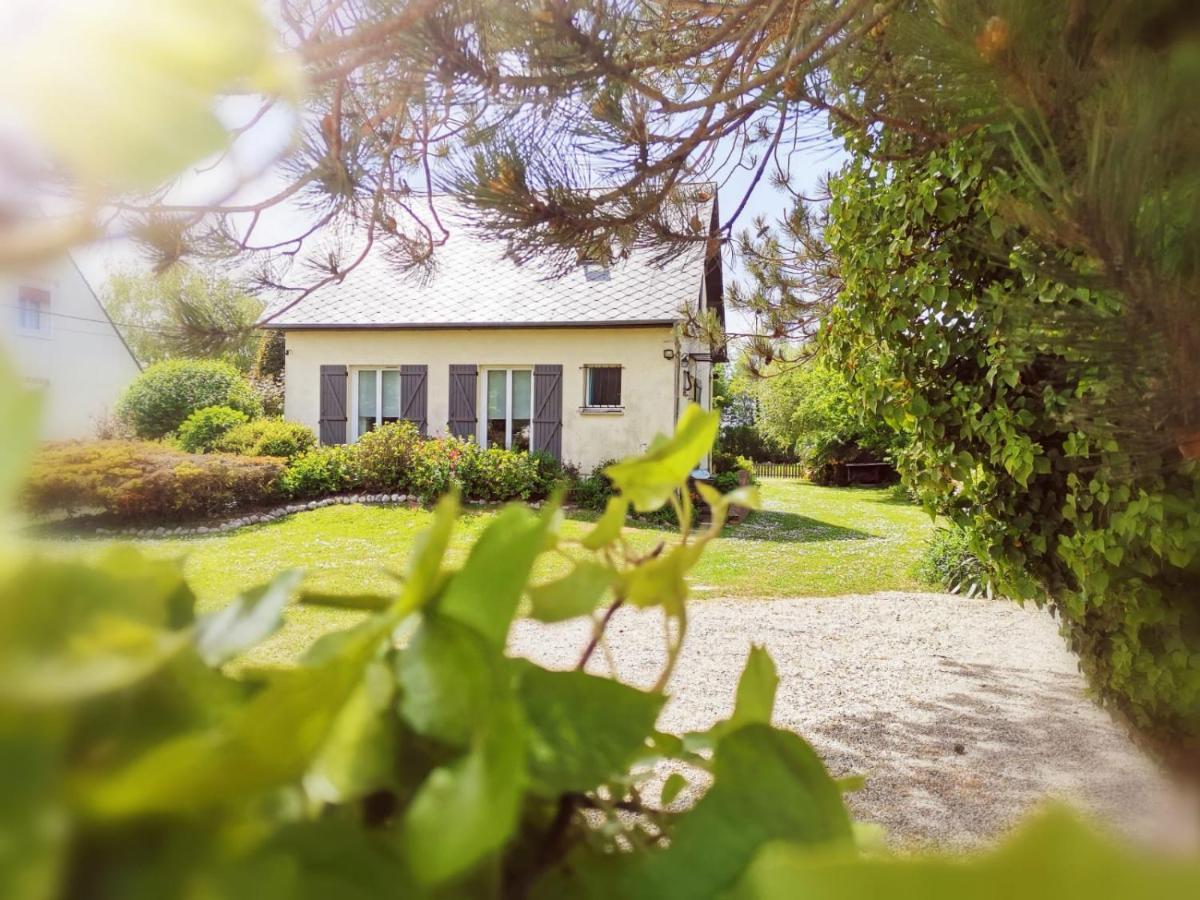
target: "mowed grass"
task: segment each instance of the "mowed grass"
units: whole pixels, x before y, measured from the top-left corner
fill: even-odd
[[[696,597],[777,598],[838,595],[923,588],[911,572],[933,523],[919,508],[894,500],[886,490],[867,488],[825,488],[785,479],[765,479],[762,489],[764,508],[711,543],[690,579]],[[285,568],[303,569],[305,590],[342,593],[391,592],[418,535],[430,524],[430,511],[406,507],[331,506],[226,534],[134,542],[153,556],[181,558],[200,611],[216,609],[245,589],[264,582]],[[296,604],[288,613],[288,625],[254,656],[259,661],[292,659],[321,634],[358,621],[359,613]],[[458,524],[450,550],[450,562],[459,562],[496,513],[490,509],[468,509]],[[626,537],[635,548],[646,550],[675,538],[674,532],[637,526],[626,528]],[[91,554],[103,551],[105,541],[84,539],[54,544],[41,542],[45,549]],[[565,538],[578,538],[587,531],[595,515],[571,511],[563,528]],[[568,561],[554,554],[546,556],[534,578],[541,581],[567,571]]]

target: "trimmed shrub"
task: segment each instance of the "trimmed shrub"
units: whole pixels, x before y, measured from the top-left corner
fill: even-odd
[[[223,406],[238,410],[253,418],[261,414],[262,408],[247,379],[228,363],[208,360],[173,359],[152,365],[135,378],[122,395],[117,406],[118,416],[128,423],[138,438],[157,439],[176,431],[191,414],[206,407]]]
[[[500,501],[519,498],[525,500],[532,499],[539,486],[539,459],[528,453],[494,448],[480,451],[473,445],[467,445],[473,449],[461,454],[457,461],[456,471],[466,499],[485,501]]]
[[[352,446],[333,445],[313,448],[302,453],[291,460],[279,480],[280,492],[290,498],[307,498],[340,493],[358,487],[360,480],[357,455]]]
[[[423,442],[418,430],[410,421],[385,424],[361,437],[353,446],[357,459],[363,487],[368,490],[396,490],[407,486],[408,471],[411,466],[416,447]]]
[[[259,419],[232,428],[217,442],[217,450],[249,456],[266,456],[292,459],[315,446],[316,440],[312,430],[301,424],[280,419]]]
[[[223,406],[214,406],[201,409],[191,414],[178,429],[178,444],[184,451],[192,453],[207,453],[217,448],[217,443],[232,429],[249,421],[247,415],[239,410]]]
[[[101,510],[117,518],[150,521],[173,521],[228,513],[240,508],[265,503],[276,497],[276,482],[284,466],[277,460],[208,454],[204,455],[187,454],[158,443],[130,441],[109,441],[52,445],[39,454],[24,491],[24,502],[31,511],[42,513]]]

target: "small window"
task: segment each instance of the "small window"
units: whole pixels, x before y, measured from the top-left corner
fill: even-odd
[[[356,374],[357,380],[356,404],[357,408],[356,427],[356,437],[374,430],[381,425],[398,421],[400,417],[400,373],[398,369],[359,369]]]
[[[18,305],[18,327],[20,331],[31,334],[45,335],[49,333],[50,327],[50,314],[49,309],[50,295],[48,291],[27,287],[21,287],[19,292]]]
[[[618,366],[588,366],[585,370],[585,408],[620,408],[622,404],[621,393],[622,368]]]

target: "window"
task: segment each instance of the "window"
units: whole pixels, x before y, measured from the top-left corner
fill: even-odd
[[[32,334],[47,335],[50,329],[50,314],[49,309],[50,295],[48,291],[29,287],[22,287],[19,292],[18,305],[18,326],[20,331]]]
[[[484,387],[487,413],[484,422],[485,431],[482,442],[485,447],[528,451],[530,446],[530,435],[532,400],[532,369],[487,369]]]
[[[356,426],[355,437],[365,434],[384,424],[398,421],[400,417],[400,373],[398,369],[357,369],[356,374],[357,381],[355,422]]]
[[[585,371],[585,408],[615,409],[621,407],[621,386],[622,366],[586,366]]]

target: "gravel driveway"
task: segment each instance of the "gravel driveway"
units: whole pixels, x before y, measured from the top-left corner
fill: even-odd
[[[730,713],[735,685],[751,642],[766,644],[780,672],[774,724],[799,732],[817,748],[834,774],[865,774],[868,786],[848,799],[855,817],[883,825],[893,846],[971,847],[997,838],[1027,811],[1049,797],[1062,798],[1131,836],[1159,839],[1178,822],[1180,802],[1164,779],[1085,693],[1084,684],[1048,613],[1006,601],[970,600],[945,594],[885,594],[767,601],[711,600],[690,605],[688,637],[659,726],[674,733],[703,729]],[[662,625],[659,612],[622,609],[609,628],[609,643],[621,680],[649,688],[663,664]],[[511,651],[553,668],[569,668],[577,659],[590,631],[587,621],[550,626],[521,620],[513,632]],[[592,669],[607,672],[602,653],[595,654]]]

